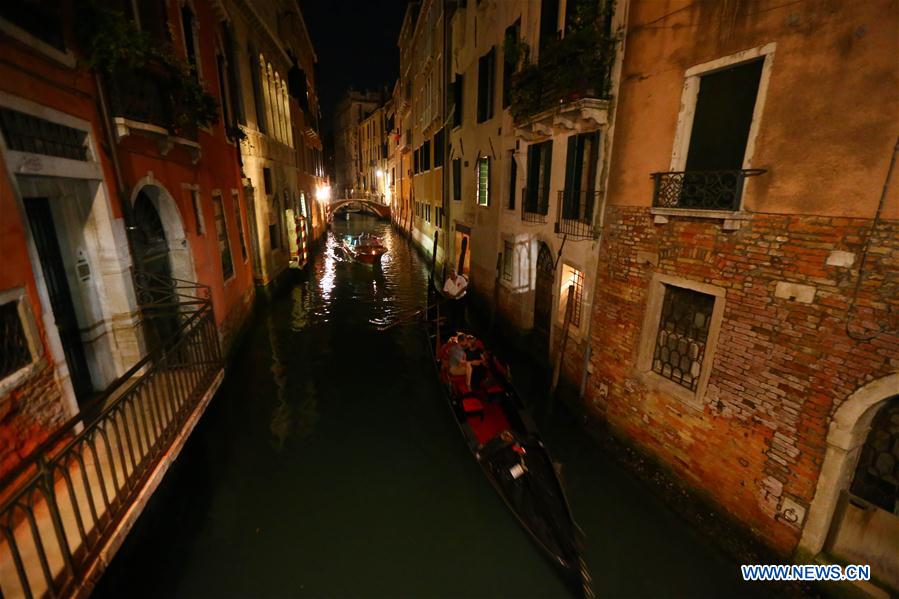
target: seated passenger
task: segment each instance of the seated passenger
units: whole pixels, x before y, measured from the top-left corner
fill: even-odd
[[[471,389],[471,383],[478,384],[484,379],[487,373],[486,363],[487,363],[483,347],[477,339],[471,335],[465,335],[462,342],[462,346],[465,352],[466,360],[470,366],[472,371],[469,386]]]
[[[453,376],[465,376],[468,387],[471,388],[471,365],[467,362],[464,348],[452,337],[450,342],[448,342],[449,347],[446,351],[446,364],[447,372]]]

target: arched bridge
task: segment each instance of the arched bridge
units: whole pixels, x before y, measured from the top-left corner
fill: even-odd
[[[333,199],[328,205],[327,210],[329,221],[339,210],[356,208],[359,210],[370,212],[381,218],[390,219],[391,207],[376,200],[356,198]]]

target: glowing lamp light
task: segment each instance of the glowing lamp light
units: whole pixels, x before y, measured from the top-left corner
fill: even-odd
[[[376,176],[380,178],[381,177],[383,176],[383,172],[381,169],[377,169],[376,172]]]
[[[330,186],[322,185],[317,188],[316,193],[316,199],[320,202],[325,202],[329,200],[331,196],[331,190]]]

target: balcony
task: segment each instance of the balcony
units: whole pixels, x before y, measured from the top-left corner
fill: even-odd
[[[547,222],[548,206],[548,192],[540,193],[540,190],[535,189],[523,188],[521,196],[522,200],[521,205],[521,218],[523,222],[539,224],[543,224]]]
[[[151,275],[135,275],[135,287],[143,319],[140,325],[150,352],[0,480],[0,597],[78,596],[90,590],[89,579],[102,572],[202,414],[223,377],[223,365],[209,291],[205,286]]]
[[[568,33],[563,39],[551,41],[541,48],[539,61],[535,64],[526,64],[513,76],[510,98],[512,114],[519,132],[530,141],[542,140],[555,133],[566,133],[590,130],[607,123],[609,71],[614,54],[614,41],[609,34],[603,33],[599,24]]]
[[[594,239],[598,236],[593,224],[593,218],[600,196],[598,191],[570,190],[558,191],[558,219],[555,227],[556,233],[574,239]]]
[[[728,214],[740,211],[742,206],[742,194],[746,178],[763,174],[766,169],[740,169],[730,170],[672,172],[656,172],[651,175],[654,181],[653,208],[662,210],[706,212]]]
[[[172,75],[161,65],[148,63],[141,69],[122,69],[106,76],[106,81],[111,111],[116,128],[116,134],[119,139],[134,134],[152,138],[158,141],[161,155],[166,155],[175,144],[184,146],[191,154],[195,164],[200,158],[200,147],[197,142],[199,126],[194,122],[193,114],[196,109],[173,84]]]

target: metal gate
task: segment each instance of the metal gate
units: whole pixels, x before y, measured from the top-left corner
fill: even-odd
[[[545,243],[540,242],[536,268],[535,298],[534,309],[534,332],[538,352],[541,357],[548,357],[549,351],[550,334],[552,322],[553,294],[553,289],[555,277],[555,264],[549,247]]]

